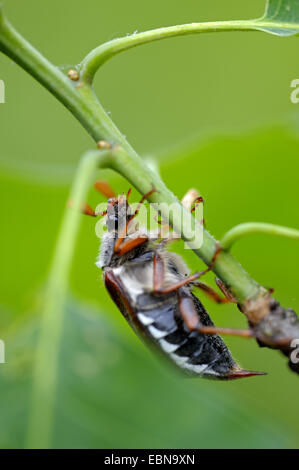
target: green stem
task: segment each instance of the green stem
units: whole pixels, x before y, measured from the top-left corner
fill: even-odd
[[[110,156],[110,152],[93,151],[86,154],[83,158],[78,167],[72,187],[70,195],[72,199],[73,210],[66,209],[59,235],[52,264],[47,287],[43,301],[44,306],[41,313],[41,323],[36,352],[33,374],[33,385],[32,400],[27,447],[32,448],[46,448],[51,447],[55,398],[57,383],[59,356],[59,346],[62,332],[70,269],[75,247],[75,243],[81,218],[80,205],[85,200],[91,181],[98,167],[106,168]]]
[[[282,226],[265,223],[253,222],[245,223],[235,226],[224,235],[221,241],[221,245],[225,250],[229,250],[234,242],[239,239],[245,236],[252,234],[264,234],[281,236],[295,239],[299,239],[299,230],[294,229]]]
[[[168,38],[202,33],[215,32],[224,32],[240,30],[247,31],[251,31],[250,22],[244,21],[229,21],[225,22],[217,22],[195,23],[165,27],[131,35],[113,40],[103,44],[91,51],[82,61],[79,65],[80,74],[82,81],[92,83],[95,74],[100,66],[111,58],[119,53],[138,46],[148,43]]]
[[[211,22],[186,24],[160,28],[127,36],[110,41],[99,46],[90,52],[82,61],[79,65],[80,76],[82,81],[91,84],[98,69],[111,58],[119,53],[144,44],[164,39],[181,36],[192,35],[201,33],[222,32],[243,32],[258,31],[269,28],[273,30],[281,28],[286,29],[299,30],[299,25],[277,22],[267,21],[263,19]]]
[[[11,58],[30,74],[47,89],[74,115],[93,138],[96,141],[103,139],[107,140],[114,144],[121,144],[124,148],[132,150],[125,138],[108,116],[90,88],[85,86],[79,82],[75,82],[70,79],[57,67],[50,62],[25,39],[20,35],[6,19],[3,15],[0,4],[0,50]]]

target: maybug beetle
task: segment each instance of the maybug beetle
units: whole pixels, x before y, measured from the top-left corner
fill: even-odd
[[[199,287],[218,302],[232,301],[231,297],[223,299],[208,286],[198,281],[199,277],[210,269],[217,256],[216,252],[209,268],[202,272],[190,276],[187,266],[178,254],[166,250],[166,242],[153,236],[144,228],[139,228],[135,218],[142,203],[155,190],[153,189],[142,198],[137,209],[133,211],[128,201],[128,197],[123,194],[118,198],[106,182],[97,182],[94,187],[108,197],[107,209],[100,215],[105,215],[107,230],[102,239],[99,256],[96,264],[102,271],[105,285],[112,299],[130,325],[140,338],[153,344],[181,370],[188,374],[207,378],[232,379],[264,374],[243,369],[237,364],[223,340],[218,334],[239,331],[214,327],[212,320],[201,302],[192,292],[194,287]],[[191,195],[193,206],[203,200],[191,192],[185,200],[190,200]],[[89,215],[98,215],[87,205],[82,211]]]

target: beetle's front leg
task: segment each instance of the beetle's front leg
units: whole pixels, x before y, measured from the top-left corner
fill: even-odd
[[[217,303],[222,304],[231,302],[232,303],[237,303],[237,301],[229,291],[224,284],[220,279],[216,278],[216,283],[224,295],[226,297],[221,297],[213,288],[206,284],[200,281],[197,281],[193,283],[194,286],[200,289],[210,298]]]
[[[148,238],[146,236],[142,236],[140,237],[123,239],[121,243],[119,244],[117,248],[116,247],[116,243],[114,249],[114,253],[119,256],[129,252],[130,251],[147,242]]]

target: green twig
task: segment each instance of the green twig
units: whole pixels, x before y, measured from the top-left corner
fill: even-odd
[[[230,21],[223,21],[199,23],[194,23],[165,27],[144,32],[134,34],[124,37],[115,39],[99,46],[90,52],[82,61],[78,66],[80,73],[81,80],[86,83],[92,83],[96,72],[103,64],[116,55],[122,52],[141,45],[160,40],[174,37],[198,34],[202,33],[223,32],[247,32],[258,31],[269,28],[275,28],[279,29],[279,27],[286,29],[291,28],[299,31],[299,25],[280,22],[269,21],[261,19]]]
[[[223,249],[229,250],[234,242],[243,237],[252,234],[264,234],[281,236],[295,239],[299,239],[299,230],[294,229],[287,227],[265,223],[253,222],[248,223],[244,223],[236,226],[229,230],[223,237],[220,243]]]
[[[124,37],[115,39],[101,45],[90,52],[82,61],[82,62],[78,65],[82,82],[92,83],[95,74],[100,67],[111,58],[119,53],[144,44],[173,37],[190,35],[202,33],[217,32],[242,31],[249,31],[253,30],[253,24],[255,24],[255,20],[250,21],[231,21],[198,23],[194,23],[161,28],[134,34]]]

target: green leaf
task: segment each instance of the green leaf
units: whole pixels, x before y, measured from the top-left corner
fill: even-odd
[[[265,15],[257,22],[265,23],[269,23],[269,26],[266,25],[258,27],[257,29],[276,35],[283,36],[289,36],[294,35],[299,33],[299,0],[268,0],[266,6]]]
[[[272,419],[262,406],[245,406],[241,397],[233,391],[232,383],[218,388],[216,383],[198,379],[185,379],[170,369],[141,343],[123,320],[121,329],[105,317],[105,313],[71,299],[67,305],[59,358],[57,394],[55,398],[53,439],[50,446],[57,448],[201,448],[289,447],[292,442],[292,436],[281,422]],[[0,412],[1,418],[0,447],[22,448],[26,442],[32,383],[32,361],[39,325],[37,318],[32,318],[12,335],[6,338],[7,350],[7,363],[0,366]],[[256,383],[260,378],[251,379]]]

